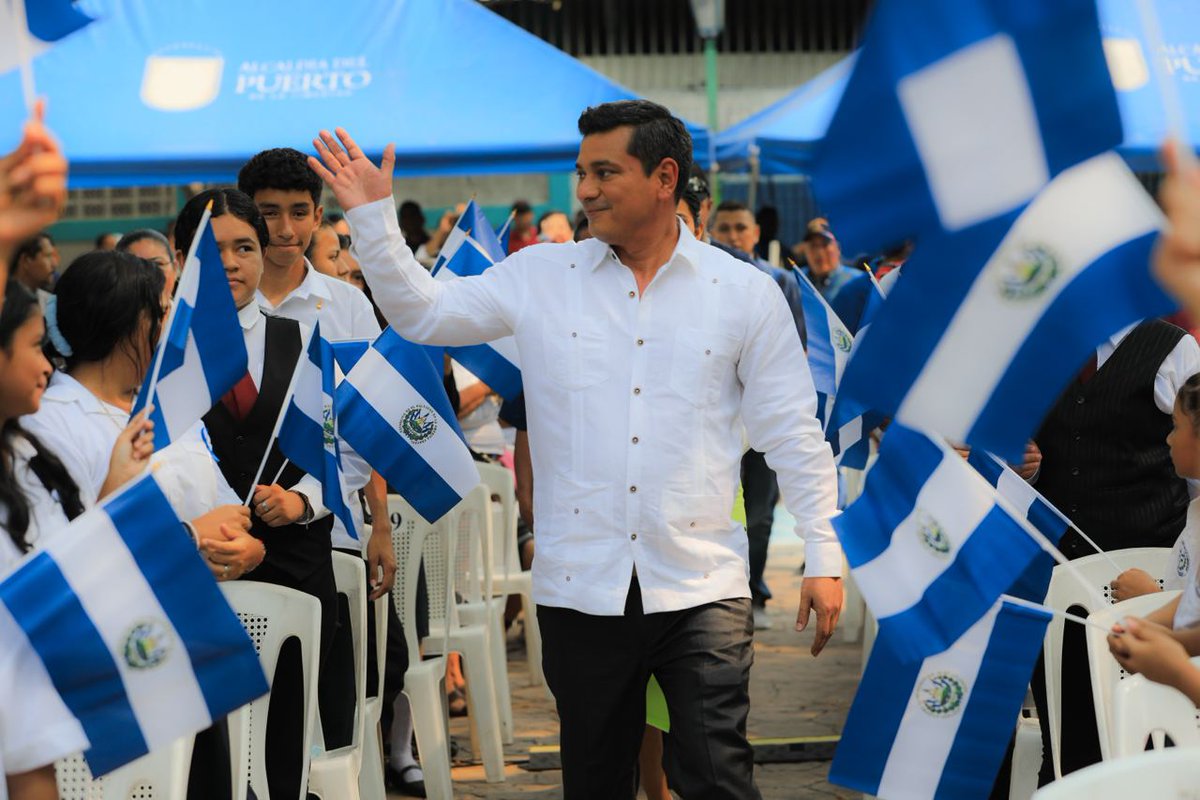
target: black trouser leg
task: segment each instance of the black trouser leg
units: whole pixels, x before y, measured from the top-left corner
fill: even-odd
[[[752,598],[755,605],[761,605],[772,596],[764,580],[769,540],[774,518],[774,510],[779,498],[779,491],[775,474],[766,463],[765,456],[759,452],[751,450],[744,454],[741,466],[741,472],[749,548],[748,555]]]

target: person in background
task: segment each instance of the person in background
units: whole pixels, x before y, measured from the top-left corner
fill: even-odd
[[[538,230],[534,223],[534,213],[530,204],[524,200],[516,200],[511,207],[512,219],[510,231],[508,253],[512,254],[528,246],[538,243]]]
[[[562,211],[552,210],[543,214],[538,221],[539,241],[545,242],[562,243],[572,241],[573,231],[567,215]]]
[[[398,222],[405,238],[406,243],[414,252],[432,238],[426,228],[425,214],[420,204],[412,200],[406,200],[400,204],[398,212]]]
[[[323,214],[323,219],[330,223],[338,234],[339,238],[344,236],[348,237],[350,232],[349,225],[346,221],[343,214],[334,212],[327,212]]]
[[[173,299],[177,279],[174,258],[168,239],[162,234],[152,229],[139,229],[124,235],[118,242],[115,249],[120,252],[127,252],[152,263],[163,272],[165,281],[164,296]]]
[[[416,259],[427,269],[433,268],[444,245],[466,207],[466,203],[460,203],[455,206],[448,208],[442,215],[437,226],[427,241],[414,251]]]
[[[754,255],[776,266],[784,266],[780,261],[784,255],[790,252],[791,248],[779,239],[780,223],[780,216],[777,208],[770,205],[759,206],[754,218],[760,229],[760,237],[755,246]],[[771,245],[774,241],[778,243],[775,261],[771,256]]]
[[[804,262],[802,270],[828,303],[832,303],[840,289],[854,278],[858,276],[860,272],[841,263],[841,252],[838,242],[825,218],[817,217],[807,223],[804,239],[796,248],[803,257]]]
[[[57,256],[53,240],[49,234],[43,231],[18,244],[13,251],[9,265],[9,275],[32,293],[51,291],[54,285]]]
[[[348,281],[349,266],[341,257],[341,242],[340,237],[336,232],[332,223],[323,219],[313,234],[305,255],[311,265],[321,274],[340,281]]]
[[[94,240],[94,250],[103,251],[111,250],[115,249],[117,243],[121,237],[121,233],[113,233],[100,233]]]

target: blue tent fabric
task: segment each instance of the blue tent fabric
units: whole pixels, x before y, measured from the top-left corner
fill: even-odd
[[[855,55],[851,55],[825,70],[780,100],[716,135],[716,153],[718,162],[723,169],[734,171],[748,169],[751,147],[759,147],[760,171],[764,174],[781,174],[802,172],[811,161],[816,144],[823,138],[843,93],[855,60]]]
[[[759,147],[760,171],[765,175],[808,173],[817,143],[823,138],[853,68],[853,54],[809,81],[774,104],[716,135],[717,158],[723,169],[731,171],[746,170],[751,146]],[[1162,96],[1136,3],[1129,0],[1097,0],[1102,36],[1116,91],[1125,137],[1118,151],[1135,171],[1157,171],[1157,153],[1167,134]],[[1195,0],[1154,0],[1167,49],[1163,56],[1169,80],[1180,96],[1187,125],[1186,137],[1194,148],[1200,147],[1200,17]]]
[[[364,0],[332,6],[322,0],[293,0],[286,4],[233,0],[83,0],[78,7],[98,21],[34,58],[38,93],[48,97],[47,122],[60,138],[71,164],[70,182],[73,188],[231,180],[247,158],[265,147],[290,146],[308,152],[317,130],[340,125],[350,130],[367,154],[377,157],[388,142],[396,142],[399,176],[560,171],[572,170],[578,150],[577,119],[584,107],[636,95],[471,0]],[[16,121],[24,117],[19,77],[15,70],[0,75],[0,116]],[[689,123],[698,157],[707,162],[707,130]],[[0,147],[11,148],[20,132],[14,124],[0,134]]]

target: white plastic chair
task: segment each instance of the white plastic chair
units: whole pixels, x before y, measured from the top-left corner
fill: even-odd
[[[1049,608],[1063,610],[1079,605],[1090,614],[1098,609],[1099,599],[1111,605],[1112,601],[1110,582],[1121,571],[1131,568],[1139,568],[1160,579],[1165,573],[1170,550],[1166,548],[1130,548],[1089,556],[1071,561],[1071,570],[1061,564],[1054,568],[1045,603]],[[1054,616],[1048,625],[1044,646],[1044,660],[1046,680],[1048,725],[1050,730],[1053,767],[1056,778],[1061,778],[1061,669],[1063,636],[1065,621],[1059,616]],[[1084,578],[1084,584],[1076,577],[1076,572]],[[1114,571],[1110,560],[1116,563],[1118,570]]]
[[[1034,800],[1126,800],[1148,798],[1159,800],[1170,798],[1194,798],[1200,783],[1200,760],[1195,751],[1182,747],[1143,753],[1132,757],[1099,763],[1077,771],[1039,790],[1034,796]]]
[[[440,522],[436,525],[429,524],[401,496],[388,494],[388,509],[392,530],[392,541],[397,563],[394,591],[410,657],[404,681],[404,692],[411,705],[413,722],[427,794],[430,800],[453,800],[450,764],[449,722],[445,704],[444,684],[446,663],[444,655],[422,661],[417,634],[416,605],[419,573],[423,557],[425,562],[426,585],[431,613],[444,619],[453,601],[450,554],[455,543],[455,532]]]
[[[1038,777],[1042,761],[1042,737],[1038,719],[1034,716],[1026,716],[1022,713],[1017,722],[1013,757],[1010,773],[1009,800],[1028,800],[1037,789]]]
[[[512,744],[514,740],[513,714],[508,669],[504,619],[505,597],[497,598],[493,588],[493,515],[489,489],[482,482],[464,498],[456,509],[458,562],[456,568],[457,611],[462,625],[482,625],[487,628],[490,659],[503,744]]]
[[[483,599],[480,584],[489,568],[484,563],[480,525],[461,524],[461,515],[478,513],[478,498],[486,496],[486,488],[479,484],[441,520],[448,529],[456,532],[456,548],[454,560],[455,590],[469,601],[473,600],[478,610],[472,617],[476,620],[469,623],[459,617],[459,603],[452,603],[444,616],[439,616],[431,606],[430,635],[425,641],[426,652],[458,652],[462,657],[473,751],[481,757],[487,782],[504,782],[504,760],[497,683],[493,668],[491,616]],[[435,591],[433,579],[427,572],[431,595]]]
[[[1113,697],[1118,685],[1131,676],[1119,664],[1109,651],[1105,633],[1090,625],[1085,628],[1092,693],[1102,760],[1112,759],[1112,738],[1115,731],[1113,716]],[[1110,631],[1113,624],[1126,617],[1143,617],[1159,609],[1179,595],[1178,591],[1152,593],[1132,598],[1092,612],[1087,619]]]
[[[76,754],[55,763],[56,779],[60,800],[141,800],[146,797],[155,800],[186,800],[188,779],[194,736],[186,736],[154,753],[142,757],[98,779],[94,779],[82,755]]]
[[[304,728],[302,735],[301,789],[298,800],[304,800],[307,793],[309,767],[317,722],[317,682],[320,652],[320,602],[311,595],[277,585],[251,581],[234,581],[220,584],[226,600],[237,614],[255,646],[267,679],[273,682],[281,648],[291,637],[299,640],[301,652],[304,704]],[[246,765],[249,784],[260,800],[270,800],[265,761],[266,724],[271,695],[267,694],[245,707],[245,727],[241,733],[231,725],[231,749],[236,740],[239,748],[235,761]]]
[[[377,679],[376,694],[365,697],[362,762],[359,777],[359,792],[363,800],[385,800],[386,788],[384,778],[384,762],[381,723],[386,662],[388,627],[388,594],[372,600],[374,611],[374,626],[376,647],[373,653],[368,653],[368,658],[375,659]]]
[[[492,495],[500,497],[499,508],[493,513],[493,549],[494,563],[493,590],[498,596],[519,595],[522,603],[526,651],[532,686],[543,685],[545,680],[542,665],[542,640],[537,621],[536,607],[532,598],[532,574],[522,570],[517,545],[517,527],[518,511],[512,473],[502,465],[479,462],[478,466],[481,479]]]
[[[1150,681],[1141,675],[1133,675],[1125,678],[1114,690],[1112,705],[1113,728],[1110,737],[1111,754],[1114,759],[1134,756],[1148,750],[1160,750],[1171,746],[1185,748],[1200,748],[1200,712],[1186,695],[1172,687]],[[1193,666],[1200,669],[1200,657],[1191,659]]]
[[[364,726],[367,646],[366,623],[367,593],[366,565],[362,558],[334,551],[332,558],[337,593],[346,597],[348,602],[353,653],[355,692],[355,716],[351,744],[332,750],[323,750],[312,757],[309,773],[309,792],[327,800],[357,800],[359,796],[359,775],[362,763],[363,732]]]

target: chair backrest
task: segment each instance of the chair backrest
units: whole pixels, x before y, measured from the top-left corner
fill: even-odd
[[[367,607],[366,564],[362,558],[335,551],[332,556],[335,581],[337,593],[346,597],[348,602],[355,674],[355,717],[353,738],[349,748],[359,748],[362,743],[365,717],[366,665],[368,656],[367,652],[366,611]]]
[[[454,526],[446,524],[446,517],[434,524],[427,523],[401,495],[388,494],[388,509],[392,530],[392,539],[397,565],[394,587],[409,654],[409,664],[416,664],[421,660],[416,616],[419,576],[423,562],[431,625],[435,622],[441,623],[451,615],[454,603],[451,553],[455,551],[457,538]]]
[[[369,701],[382,697],[386,661],[387,643],[387,635],[389,619],[388,603],[389,595],[385,594],[371,601],[374,608],[373,625],[376,645],[373,652],[368,652],[367,657],[374,660],[377,679],[375,683],[375,693],[366,696]]]
[[[498,503],[493,503],[492,528],[493,552],[493,563],[498,573],[503,576],[513,575],[520,572],[520,562],[517,547],[517,524],[519,515],[515,492],[513,472],[502,465],[494,463],[480,462],[477,465],[482,482],[486,485],[491,495],[499,498]]]
[[[304,715],[303,748],[301,768],[301,786],[306,788],[317,719],[317,690],[320,649],[320,602],[311,595],[281,586],[252,581],[222,582],[221,588],[226,600],[238,616],[256,648],[265,674],[272,684],[282,648],[289,639],[296,638],[300,644],[302,664]],[[271,695],[269,694],[248,705],[242,757],[235,756],[234,760],[248,765],[247,777],[251,788],[260,799],[270,798],[265,767],[266,724]]]
[[[482,482],[469,492],[447,517],[448,524],[453,524],[457,532],[455,568],[455,587],[458,599],[462,602],[491,605],[493,585],[493,569],[492,504],[489,490]]]
[[[1140,568],[1161,581],[1166,571],[1170,550],[1166,548],[1130,548],[1074,559],[1069,566],[1059,565],[1054,568],[1045,603],[1054,610],[1066,610],[1074,606],[1081,607],[1089,614],[1100,609],[1101,603],[1112,604],[1111,581],[1119,572],[1131,568]],[[1050,731],[1052,757],[1055,775],[1061,777],[1061,669],[1064,620],[1056,615],[1048,624],[1044,646],[1044,659],[1048,705],[1047,714]]]
[[[1138,596],[1092,612],[1087,619],[1104,628],[1089,626],[1085,629],[1088,651],[1088,659],[1094,707],[1102,759],[1112,758],[1111,747],[1112,736],[1115,731],[1113,716],[1113,697],[1118,685],[1131,676],[1119,664],[1109,651],[1106,632],[1117,622],[1126,617],[1143,617],[1159,609],[1178,596],[1179,591],[1169,591]]]
[[[1157,750],[1169,747],[1200,748],[1200,712],[1186,695],[1172,687],[1150,681],[1140,674],[1125,677],[1114,690],[1112,702],[1112,729],[1110,735],[1111,758],[1126,758],[1148,750]],[[1200,668],[1200,657],[1191,660],[1194,667]]]
[[[82,754],[76,754],[55,763],[56,779],[60,800],[186,800],[188,778],[194,737],[187,736],[156,752],[145,756],[98,779],[94,779]]]
[[[1037,791],[1033,800],[1129,800],[1133,798],[1190,798],[1196,796],[1196,787],[1200,785],[1200,759],[1194,751],[1182,747],[1148,752],[1128,758],[1102,762],[1075,772]]]

